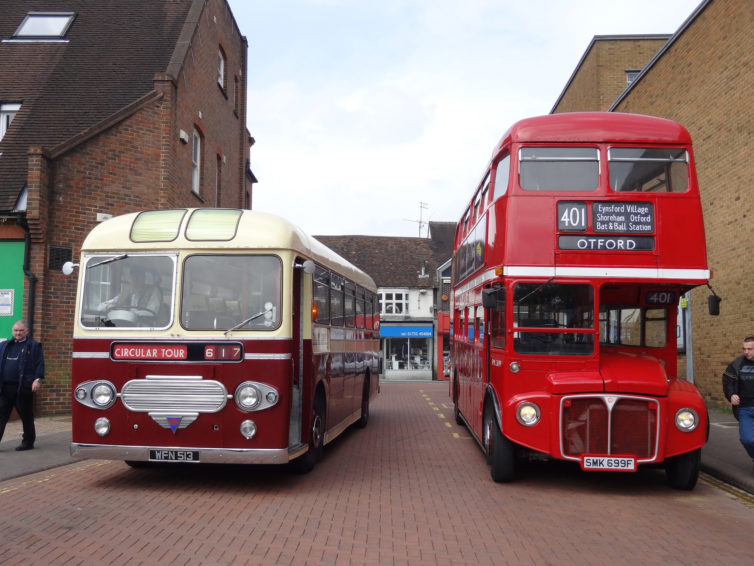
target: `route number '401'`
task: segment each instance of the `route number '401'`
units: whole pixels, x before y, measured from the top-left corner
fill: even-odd
[[[647,291],[645,298],[645,303],[649,305],[671,305],[675,303],[676,297],[676,293],[673,291],[657,290]]]
[[[585,232],[587,229],[587,208],[585,202],[558,202],[558,230],[561,232]]]

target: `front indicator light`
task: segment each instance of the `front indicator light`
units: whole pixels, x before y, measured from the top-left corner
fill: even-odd
[[[683,432],[691,432],[697,428],[699,421],[697,413],[692,409],[686,408],[678,410],[675,416],[675,424],[678,429]]]
[[[110,431],[111,426],[109,419],[104,417],[100,417],[95,421],[94,425],[94,429],[97,434],[102,437],[106,436]]]
[[[241,423],[240,428],[241,435],[248,440],[251,440],[255,435],[257,431],[256,424],[250,420],[246,420]]]
[[[535,404],[530,402],[524,402],[519,405],[516,411],[516,415],[518,422],[524,426],[533,426],[539,422],[541,414],[539,407]]]

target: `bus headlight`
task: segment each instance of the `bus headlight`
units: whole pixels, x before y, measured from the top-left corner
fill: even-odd
[[[279,400],[279,394],[276,389],[268,385],[257,382],[247,381],[240,384],[235,390],[234,397],[236,404],[241,410],[249,412],[266,409],[277,404]]]
[[[251,440],[255,435],[257,431],[256,424],[251,420],[246,420],[241,423],[240,428],[241,433],[247,440]]]
[[[104,380],[94,380],[81,383],[76,388],[74,392],[74,397],[76,401],[90,408],[99,409],[107,409],[113,406],[117,399],[117,394],[115,386],[111,382]]]
[[[110,431],[111,426],[109,419],[104,417],[100,417],[95,421],[94,425],[94,429],[97,434],[102,437],[106,436]]]
[[[256,408],[260,404],[261,395],[258,388],[252,384],[248,383],[244,383],[238,387],[235,393],[235,400],[237,405],[243,410],[250,411]]]
[[[524,402],[519,404],[516,411],[516,416],[519,423],[528,427],[533,426],[539,422],[541,414],[539,407],[535,404],[531,402]]]
[[[676,412],[675,419],[676,428],[683,432],[691,432],[697,428],[699,421],[697,413],[693,409],[687,408],[683,408]]]
[[[115,397],[115,391],[112,385],[103,381],[94,386],[91,391],[91,396],[93,403],[99,407],[104,408],[110,407],[114,403]]]

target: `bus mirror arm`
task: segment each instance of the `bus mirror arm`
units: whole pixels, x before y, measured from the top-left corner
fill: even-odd
[[[707,285],[710,290],[713,294],[708,296],[708,310],[710,315],[714,316],[718,316],[720,313],[720,303],[723,299],[717,295],[714,290],[708,282]]]
[[[294,264],[294,267],[303,269],[304,273],[310,274],[314,273],[315,269],[315,263],[311,260],[306,260],[301,263]]]

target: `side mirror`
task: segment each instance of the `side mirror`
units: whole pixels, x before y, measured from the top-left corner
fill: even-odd
[[[73,273],[74,267],[78,267],[79,264],[75,264],[70,261],[68,261],[63,264],[62,269],[63,274],[67,276],[71,275]]]
[[[485,309],[494,308],[497,306],[498,296],[500,289],[494,288],[486,288],[482,290],[482,304]]]
[[[716,295],[708,295],[708,310],[710,315],[714,316],[718,316],[720,313],[720,303],[722,299]]]
[[[315,272],[316,267],[315,263],[311,260],[306,260],[299,264],[297,262],[293,267],[300,268],[307,274],[311,274]]]

